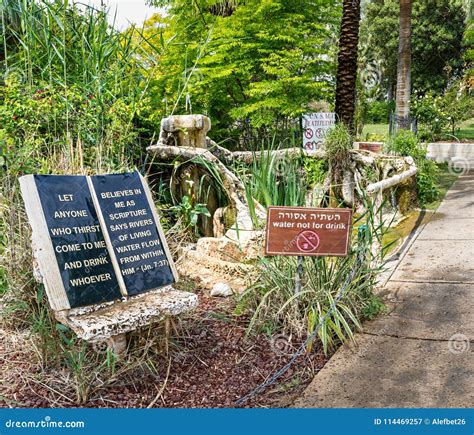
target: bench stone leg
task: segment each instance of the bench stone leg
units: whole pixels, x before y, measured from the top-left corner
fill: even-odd
[[[112,350],[116,357],[121,357],[125,355],[127,350],[127,346],[126,333],[116,335],[112,336],[107,340],[109,348],[110,349]]]

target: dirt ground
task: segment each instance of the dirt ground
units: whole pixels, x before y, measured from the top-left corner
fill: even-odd
[[[132,370],[126,370],[123,376],[117,375],[112,382],[104,382],[103,378],[89,380],[91,386],[87,401],[80,405],[76,401],[75,379],[69,367],[42,367],[35,343],[28,332],[15,332],[0,330],[0,363],[2,367],[0,401],[0,407],[148,407],[234,407],[236,401],[264,381],[287,362],[301,342],[282,342],[263,333],[252,337],[245,337],[245,329],[248,324],[248,317],[234,315],[235,300],[212,298],[200,292],[200,303],[198,309],[190,316],[177,322],[178,327],[171,335],[167,357],[158,353]],[[301,356],[283,377],[264,392],[244,405],[252,407],[288,407],[300,394],[327,360],[318,345],[310,354]]]

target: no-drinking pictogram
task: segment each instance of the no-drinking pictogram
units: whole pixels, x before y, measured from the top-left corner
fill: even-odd
[[[318,248],[320,241],[319,237],[315,231],[305,230],[300,233],[297,237],[296,242],[298,249],[304,252],[313,252]]]

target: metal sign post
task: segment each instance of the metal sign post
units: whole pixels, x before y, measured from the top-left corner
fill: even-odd
[[[301,291],[302,284],[303,268],[303,256],[298,256],[297,259],[297,264],[295,280],[295,294],[299,294]]]

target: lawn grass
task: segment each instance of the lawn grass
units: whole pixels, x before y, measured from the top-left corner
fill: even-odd
[[[455,129],[454,138],[450,130],[446,130],[442,136],[443,137],[439,140],[452,141],[458,140],[463,141],[474,141],[474,117],[461,123],[459,127]],[[360,135],[359,140],[366,140],[371,139],[370,136],[373,135],[380,136],[380,138],[376,137],[376,141],[380,141],[382,136],[386,139],[389,134],[389,124],[366,124],[363,128],[362,134]]]
[[[460,125],[459,129],[456,129],[454,135],[457,139],[462,140],[469,140],[474,141],[474,118],[465,121]],[[451,140],[453,139],[452,137]]]
[[[388,123],[386,124],[365,124],[363,128],[362,134],[361,134],[359,139],[362,140],[368,140],[370,135],[384,136],[382,137],[387,138],[389,133],[389,127]]]

